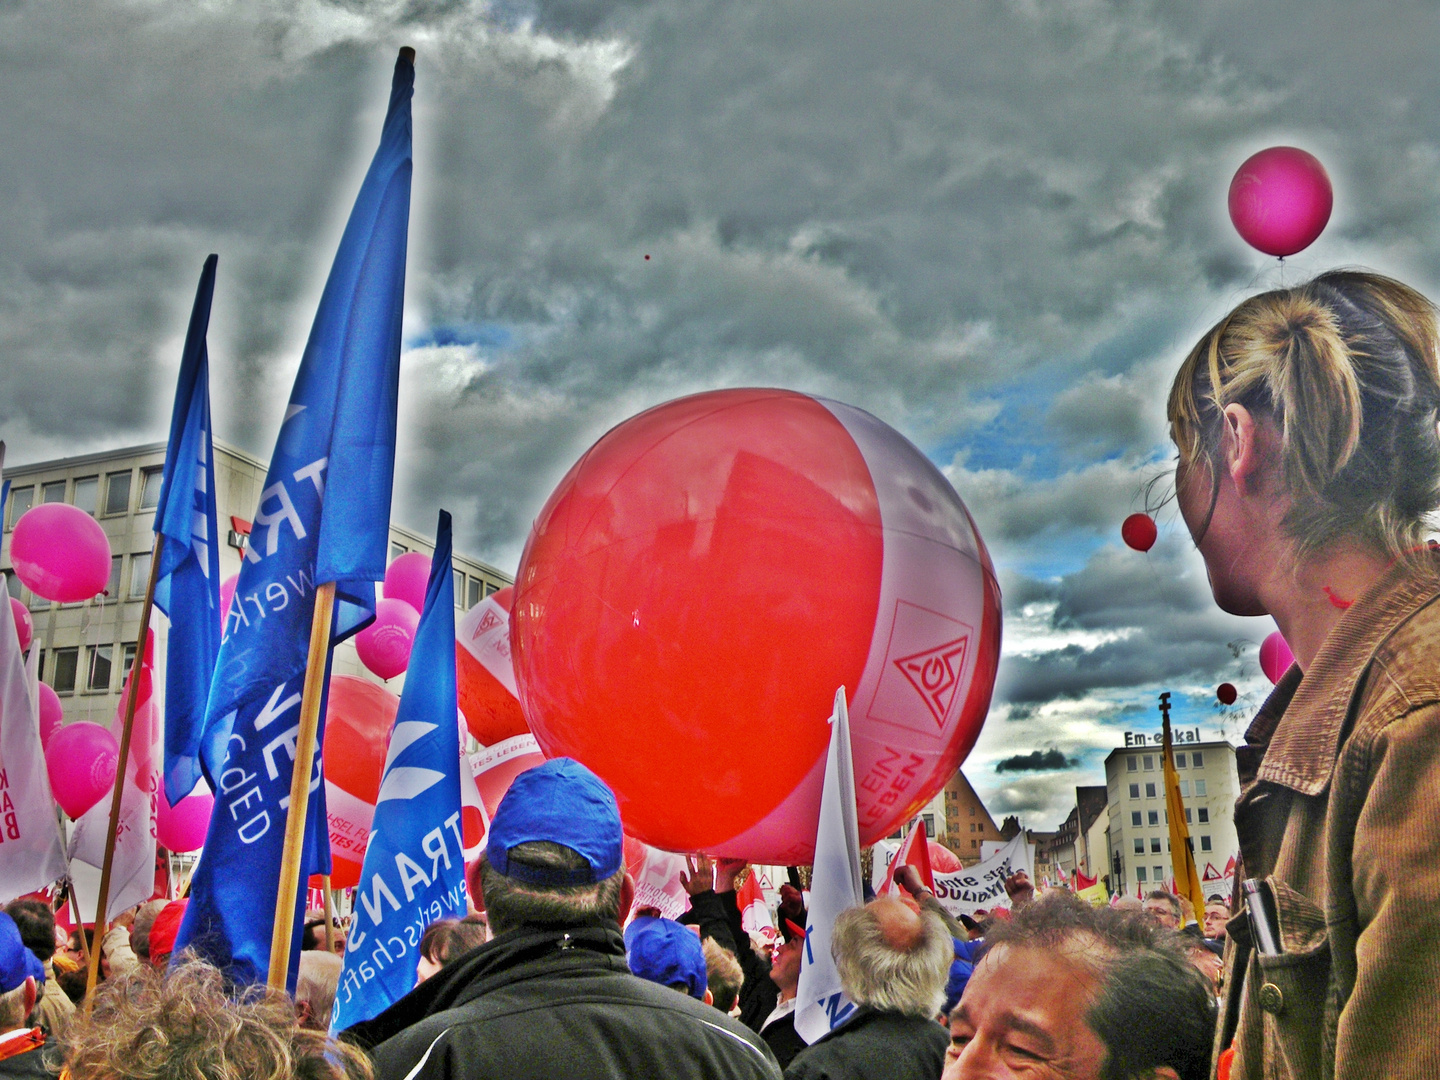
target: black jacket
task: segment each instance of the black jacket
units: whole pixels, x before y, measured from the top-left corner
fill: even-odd
[[[889,1080],[939,1080],[944,1066],[944,1055],[950,1040],[947,1030],[935,1021],[861,1006],[848,1020],[799,1053],[785,1071],[784,1080],[870,1080],[881,1076]]]
[[[517,930],[481,946],[419,987],[376,1018],[347,1030],[346,1039],[372,1046],[377,1080],[481,1080],[492,1077],[518,1080],[563,1077],[581,1080],[642,1077],[707,1078],[760,1078],[778,1080],[781,1072],[761,1039],[715,1009],[672,989],[636,978],[628,970],[620,927],[612,923],[568,930]]]
[[[721,893],[706,891],[691,896],[691,907],[678,921],[699,926],[702,937],[713,937],[718,944],[733,952],[741,966],[744,977],[738,998],[741,1022],[754,1031],[758,1031],[776,1006],[780,989],[769,979],[770,965],[753,950],[749,936],[743,931],[741,915],[736,902],[736,893],[734,889]]]

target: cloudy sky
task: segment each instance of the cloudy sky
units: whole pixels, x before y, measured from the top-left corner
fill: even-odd
[[[217,436],[267,457],[325,272],[378,132],[396,47],[417,47],[416,146],[396,517],[425,533],[440,502],[456,512],[457,547],[513,571],[529,522],[568,465],[605,429],[642,408],[699,389],[764,383],[820,393],[864,406],[905,433],[945,470],[978,519],[1002,576],[1007,616],[1000,693],[967,772],[995,811],[1053,828],[1126,728],[1153,729],[1155,693],[1173,690],[1181,722],[1236,737],[1244,719],[1217,711],[1214,685],[1232,680],[1250,709],[1264,697],[1254,649],[1272,624],[1220,615],[1173,509],[1160,511],[1161,541],[1144,557],[1119,545],[1119,520],[1168,487],[1163,394],[1184,350],[1226,307],[1280,278],[1277,264],[1244,247],[1224,215],[1227,182],[1248,154],[1277,142],[1304,146],[1324,160],[1336,187],[1336,212],[1322,240],[1284,267],[1286,281],[1338,263],[1370,265],[1440,294],[1440,23],[1433,3],[1392,3],[1355,18],[1342,5],[995,0],[798,3],[689,0],[123,0],[0,2],[0,140],[0,427],[16,463],[163,438],[186,316],[204,254],[222,255],[210,340]]]

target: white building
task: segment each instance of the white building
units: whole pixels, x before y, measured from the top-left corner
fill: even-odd
[[[1171,859],[1159,734],[1126,733],[1127,745],[1110,752],[1105,762],[1108,809],[1109,872],[1112,892],[1128,892],[1163,887],[1174,875]],[[1239,790],[1235,748],[1225,741],[1201,742],[1198,728],[1175,730],[1175,761],[1196,864],[1203,878],[1207,862],[1221,872],[1239,846],[1232,813]]]

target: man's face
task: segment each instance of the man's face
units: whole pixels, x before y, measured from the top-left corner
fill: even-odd
[[[1170,903],[1166,901],[1155,899],[1147,899],[1143,905],[1143,909],[1148,916],[1159,925],[1171,929],[1178,929],[1179,922]]]
[[[781,990],[792,991],[798,985],[804,942],[803,938],[797,937],[778,946],[775,950],[771,965],[770,978]]]
[[[1106,1049],[1083,1018],[1099,987],[1097,981],[1079,961],[1079,945],[1051,949],[1017,948],[1002,943],[989,952],[975,969],[962,998],[951,1014],[951,1041],[942,1080],[999,1080],[1012,1077],[1030,1080],[1099,1080],[1106,1057]]]
[[[1228,907],[1223,904],[1211,904],[1206,907],[1204,933],[1206,938],[1215,939],[1223,939],[1226,935],[1226,924],[1231,916]]]

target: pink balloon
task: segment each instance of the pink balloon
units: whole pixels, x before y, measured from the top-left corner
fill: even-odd
[[[53,734],[45,751],[47,771],[54,797],[67,816],[76,820],[113,790],[120,751],[114,737],[108,729],[96,723],[83,721],[63,726]]]
[[[1242,163],[1232,180],[1228,195],[1229,214],[1238,232],[1247,243],[1266,254],[1284,257],[1301,251],[1317,239],[1327,224],[1333,207],[1333,192],[1329,178],[1321,162],[1306,151],[1293,147],[1279,146],[1260,151]]]
[[[33,623],[26,606],[17,599],[12,597],[10,603],[20,647],[22,653],[28,649],[33,637]]]
[[[11,539],[11,560],[18,577],[35,594],[45,599],[68,603],[84,601],[104,591],[110,575],[111,548],[104,530],[95,519],[75,506],[63,503],[38,505],[25,512],[16,525]]]
[[[220,611],[221,625],[223,634],[229,611],[238,582],[238,572],[221,582],[220,589]]]
[[[208,792],[199,791],[181,799],[175,807],[171,807],[162,786],[158,794],[156,805],[156,821],[157,837],[161,845],[172,851],[185,852],[196,850],[203,845],[214,804],[214,795]]]
[[[1267,636],[1262,642],[1259,652],[1259,661],[1262,671],[1273,684],[1277,683],[1294,662],[1293,654],[1288,644],[1280,632],[1276,631]]]
[[[39,689],[39,725],[42,750],[48,748],[51,737],[60,727],[63,721],[63,707],[58,695],[47,683],[38,683]]]
[[[431,557],[419,552],[409,552],[398,557],[392,562],[386,572],[383,590],[384,598],[404,601],[417,611],[423,610],[431,564]]]
[[[355,637],[356,649],[362,663],[377,676],[387,680],[406,670],[419,621],[419,612],[406,601],[388,598],[378,600],[376,620]]]

